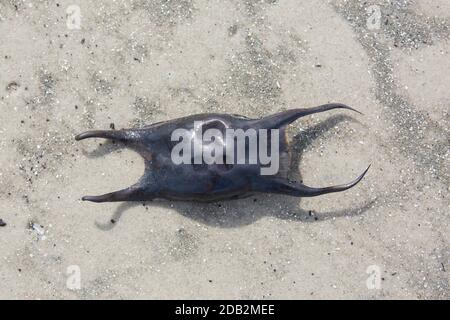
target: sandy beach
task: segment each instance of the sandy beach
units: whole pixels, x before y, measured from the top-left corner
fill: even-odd
[[[450,174],[449,132],[450,124],[450,2],[446,0],[325,0],[172,0],[62,1],[0,0],[0,218],[4,222],[0,229],[0,299],[450,299]],[[360,184],[345,192],[310,198],[260,194],[244,199],[205,204],[159,200],[148,202],[99,204],[81,201],[81,196],[101,194],[126,187],[137,181],[144,171],[144,162],[136,152],[102,139],[75,141],[74,136],[86,130],[140,127],[151,123],[203,112],[228,113],[257,118],[287,109],[312,107],[331,102],[347,103],[364,114],[337,109],[303,118],[289,126],[289,138],[298,158],[295,163],[305,184],[319,187],[351,182],[371,163],[371,168]]]

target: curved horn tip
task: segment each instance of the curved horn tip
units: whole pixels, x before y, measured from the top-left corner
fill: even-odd
[[[356,109],[347,105],[343,104],[339,104],[341,107],[347,109],[358,113],[362,115],[364,115],[363,113]]]
[[[88,131],[86,132],[84,132],[79,134],[75,136],[75,140],[78,141],[88,138],[89,138],[89,136],[90,132]]]
[[[368,166],[362,174],[356,179],[356,183],[357,183],[362,180],[364,176],[365,176],[372,164],[369,164]]]
[[[100,197],[98,196],[84,196],[80,199],[83,201],[99,202],[102,202]]]
[[[351,110],[358,113],[362,115],[363,115],[365,114],[356,109],[349,107],[350,109]]]

